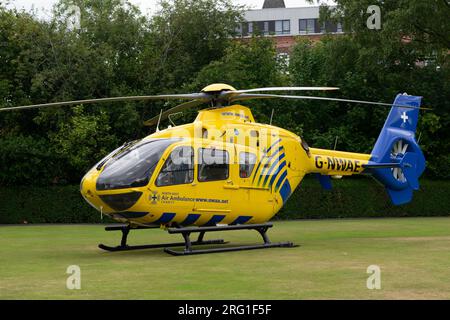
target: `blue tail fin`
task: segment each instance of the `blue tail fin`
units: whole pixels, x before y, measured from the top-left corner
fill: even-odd
[[[409,203],[412,199],[413,191],[419,189],[419,178],[425,170],[425,158],[415,138],[415,134],[419,116],[419,108],[421,104],[422,97],[412,96],[404,94],[398,94],[396,99],[372,152],[372,156],[369,162],[366,166],[366,170],[385,186],[393,204],[398,205]],[[410,106],[415,108],[400,107],[402,106]]]

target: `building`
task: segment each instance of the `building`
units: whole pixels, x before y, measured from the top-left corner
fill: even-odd
[[[307,37],[313,40],[317,40],[325,34],[338,34],[343,33],[342,25],[329,22],[322,24],[319,22],[320,6],[312,7],[306,7],[286,8],[284,0],[265,0],[262,9],[250,10],[244,13],[244,20],[237,33],[244,38],[250,37],[254,34],[259,34],[274,37],[277,49],[279,53],[289,53],[295,42],[295,38],[299,36]]]

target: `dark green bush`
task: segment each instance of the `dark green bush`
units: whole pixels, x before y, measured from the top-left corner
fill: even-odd
[[[14,224],[21,223],[97,223],[101,222],[100,213],[95,210],[86,203],[80,194],[78,186],[29,187],[24,186],[20,187],[0,187],[0,223]]]
[[[47,185],[51,183],[55,183],[63,173],[62,167],[64,163],[63,159],[54,154],[49,149],[48,142],[42,138],[34,138],[30,136],[10,136],[0,137],[0,185],[31,185]]]
[[[368,177],[355,178],[333,181],[333,191],[324,191],[317,180],[308,178],[304,180],[277,217],[281,219],[291,219],[306,218],[310,219],[321,218],[374,217],[404,217],[427,216],[450,216],[450,200],[448,196],[450,189],[450,181],[443,181],[421,180],[421,190],[414,193],[413,201],[407,205],[399,206],[392,205],[383,186]]]

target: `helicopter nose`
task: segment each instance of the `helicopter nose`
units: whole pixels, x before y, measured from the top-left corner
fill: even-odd
[[[91,172],[88,172],[83,178],[80,184],[80,191],[84,199],[93,207],[97,210],[100,210],[98,206],[95,203],[95,191],[96,185],[95,183],[96,179]]]

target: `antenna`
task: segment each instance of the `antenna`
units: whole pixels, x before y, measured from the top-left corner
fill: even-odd
[[[336,136],[334,146],[334,150],[336,150],[337,146],[338,138],[340,137]]]
[[[159,127],[162,116],[163,110],[161,109],[157,124],[156,131],[157,132],[161,131],[160,130]]]
[[[343,176],[341,175],[335,175],[330,177],[333,179],[338,180],[339,180],[343,178]],[[334,145],[334,149],[335,151],[337,147],[338,139],[340,137],[336,136]]]
[[[270,121],[270,125],[272,125],[273,118],[274,114],[274,109],[272,109],[272,111]]]
[[[176,125],[171,118],[173,116],[178,115],[184,113],[182,112],[176,112],[178,113],[173,113],[169,115],[168,114],[168,118],[171,123],[175,128],[176,126]]]

